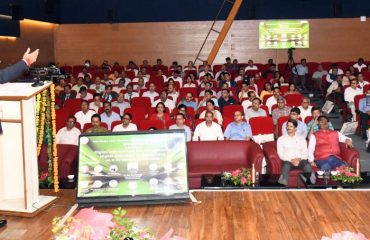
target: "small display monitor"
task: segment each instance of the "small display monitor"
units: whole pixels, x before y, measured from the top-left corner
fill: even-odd
[[[101,205],[136,204],[144,204],[185,201],[189,200],[186,152],[186,138],[184,130],[170,130],[168,131],[157,131],[90,134],[81,135],[79,139],[79,150],[77,196],[77,202],[81,205]]]

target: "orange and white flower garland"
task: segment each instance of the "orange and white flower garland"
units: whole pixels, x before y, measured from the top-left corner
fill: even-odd
[[[53,148],[53,152],[54,180],[54,190],[55,192],[59,192],[58,164],[57,145],[56,136],[57,132],[56,131],[56,121],[55,102],[55,85],[53,84],[52,83],[50,87],[51,107],[51,112],[52,128]]]

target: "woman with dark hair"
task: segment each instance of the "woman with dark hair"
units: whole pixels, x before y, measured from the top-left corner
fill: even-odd
[[[263,90],[262,90],[260,95],[260,99],[263,100],[263,97],[266,95],[271,95],[273,94],[272,85],[270,82],[266,82],[264,85]]]
[[[216,119],[219,124],[222,125],[223,119],[222,114],[215,108],[215,104],[213,100],[208,100],[206,103],[206,110],[200,113],[199,119],[205,119],[205,116],[207,111],[211,111],[213,114],[213,118]]]
[[[165,128],[168,128],[168,124],[169,124],[171,120],[170,116],[166,112],[166,108],[164,104],[165,103],[160,102],[155,106],[156,113],[155,113],[150,116],[149,120],[159,120],[163,121]]]
[[[298,92],[295,84],[293,83],[289,84],[289,86],[288,91],[284,93],[285,96],[289,94],[299,94],[299,92]]]

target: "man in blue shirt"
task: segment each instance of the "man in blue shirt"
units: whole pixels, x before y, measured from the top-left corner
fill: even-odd
[[[321,111],[321,109],[317,107],[312,107],[311,111],[312,119],[307,125],[308,136],[306,137],[309,139],[311,135],[319,130],[318,119],[322,114]],[[334,130],[334,128],[331,122],[329,122],[328,125],[330,130]]]
[[[251,127],[249,123],[243,121],[244,116],[242,112],[237,110],[234,114],[234,122],[230,123],[227,127],[224,133],[225,139],[228,140],[244,140],[248,141],[250,140],[252,136],[252,132]]]
[[[181,104],[183,104],[188,107],[192,107],[196,112],[197,109],[197,105],[194,99],[193,98],[193,94],[191,92],[187,92],[185,97],[186,98],[181,101]]]
[[[298,119],[300,115],[300,109],[296,107],[290,110],[290,116],[289,114],[290,119],[293,119],[297,121],[296,134],[303,137],[305,139],[307,136],[307,127],[305,123],[299,120]],[[284,122],[282,126],[282,135],[286,135],[287,134],[287,130],[286,125],[287,127],[287,122]]]
[[[370,88],[365,92],[366,96],[359,101],[360,120],[361,124],[361,133],[362,139],[366,139],[367,137],[366,130],[370,129],[369,128],[369,124],[368,123],[370,119]]]

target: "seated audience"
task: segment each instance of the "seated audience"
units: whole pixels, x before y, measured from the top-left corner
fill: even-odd
[[[287,106],[286,107],[285,98],[281,96],[279,96],[277,100],[277,108],[275,108],[272,112],[272,116],[274,125],[277,125],[277,122],[280,117],[284,116],[288,116],[290,113],[291,108]]]
[[[182,87],[185,88],[196,88],[196,84],[194,84],[192,79],[190,75],[188,75],[187,77],[186,75],[186,80]]]
[[[367,135],[366,132],[369,128],[369,124],[368,123],[370,119],[370,88],[365,92],[366,96],[359,101],[360,120],[361,128],[361,135],[362,139],[367,139]]]
[[[164,89],[161,93],[160,98],[155,101],[152,103],[152,107],[156,107],[159,102],[160,102],[164,103],[165,107],[169,108],[170,112],[172,112],[175,107],[176,107],[174,101],[168,98],[167,91],[165,90]]]
[[[127,77],[127,75],[125,71],[126,70],[122,70],[120,77],[119,77],[115,80],[114,84],[119,85],[120,80],[122,80],[124,83],[124,87],[128,87],[127,86],[131,81],[131,79]]]
[[[353,66],[356,70],[358,72],[362,72],[362,69],[366,69],[367,67],[365,63],[363,58],[359,58],[357,62],[357,64],[356,62]]]
[[[337,74],[339,75],[343,75],[344,73],[342,69],[340,68],[339,67],[337,63],[333,63],[332,66],[333,67],[329,70],[329,74],[333,73],[335,69],[337,70]],[[352,66],[349,68],[353,68]]]
[[[211,90],[207,90],[206,89],[205,94],[203,98],[199,103],[198,107],[205,106],[206,106],[208,100],[212,100],[214,104],[214,105],[218,107],[218,101],[217,99],[213,97],[212,92]]]
[[[319,86],[319,87],[322,92],[322,78],[324,75],[328,75],[328,72],[324,69],[323,68],[321,64],[320,63],[317,67],[317,70],[313,73],[312,78],[313,82],[317,85],[315,86]]]
[[[296,135],[302,136],[305,140],[307,136],[307,127],[305,123],[299,120],[300,114],[300,109],[296,107],[290,110],[290,114],[289,117],[297,122],[296,131],[295,130]],[[284,122],[282,126],[282,135],[288,134],[287,133],[287,122]]]
[[[270,64],[268,69],[263,73],[263,78],[265,79],[269,79],[268,76],[272,76],[270,77],[274,76],[274,75],[276,71],[276,65],[272,63],[273,64]]]
[[[263,100],[264,96],[267,95],[273,94],[272,84],[270,82],[266,82],[264,85],[263,91],[262,89],[260,96],[260,99]]]
[[[76,84],[72,87],[72,91],[73,90],[77,92],[79,92],[81,87],[83,87],[87,88],[87,86],[83,84],[83,80],[85,80],[81,77],[77,79],[77,84]]]
[[[124,95],[124,99],[128,101],[129,103],[130,104],[131,104],[131,100],[136,97],[139,97],[139,94],[138,93],[133,91],[133,87],[130,83],[127,87],[127,91]]]
[[[158,102],[156,106],[156,113],[152,114],[149,119],[150,120],[160,120],[164,123],[164,127],[167,128],[168,128],[168,125],[171,120],[171,119],[168,113],[166,113],[166,108],[163,102]]]
[[[81,131],[77,128],[75,127],[76,119],[74,116],[69,116],[66,122],[66,127],[61,128],[57,133],[56,138],[56,143],[59,144],[64,144],[77,145],[78,147],[79,136],[81,133]]]
[[[247,72],[249,70],[258,70],[258,68],[255,64],[254,66],[253,60],[248,60],[248,64],[245,68],[245,72]]]
[[[120,121],[121,119],[120,115],[112,110],[112,106],[111,102],[104,102],[103,108],[104,106],[104,111],[101,115],[101,121],[106,123],[108,127],[108,130],[111,130],[111,126],[112,122],[116,121]]]
[[[74,92],[72,92],[71,87],[69,84],[66,84],[64,87],[64,91],[60,94],[59,98],[61,102],[61,105],[63,105],[59,107],[65,106],[64,105],[66,100],[71,99],[75,99],[76,97],[76,93]]]
[[[140,79],[143,79],[144,80],[144,84],[146,84],[149,80],[149,78],[145,77],[147,76],[144,76],[142,71],[138,71],[138,73],[135,78],[133,78],[131,82],[134,83],[138,83]]]
[[[305,122],[306,117],[311,116],[312,116],[311,114],[312,106],[310,104],[310,99],[308,97],[304,97],[301,104],[298,108],[300,109],[300,115],[302,119],[303,122]]]
[[[350,70],[348,68],[345,72],[345,74],[342,78],[342,86],[349,86],[350,84],[350,82],[351,80],[356,78],[356,77],[352,75]]]
[[[88,73],[88,68],[90,67],[85,66],[81,69],[83,70],[79,73],[78,72],[78,76],[76,77],[81,78],[79,77],[85,78],[86,74],[87,76],[88,74],[91,79],[92,77],[91,73]]]
[[[183,84],[183,80],[180,76],[180,72],[179,70],[175,70],[175,72],[174,70],[172,76],[171,76],[166,80],[169,81],[167,80],[172,79],[174,81],[179,83],[179,86],[182,86]]]
[[[219,87],[223,87],[222,86],[225,82],[228,86],[229,87],[234,87],[232,88],[237,89],[237,84],[233,79],[232,81],[230,73],[227,72],[223,74],[224,78],[224,80],[221,80],[219,83]]]
[[[122,120],[122,124],[118,125],[117,125],[113,128],[112,132],[119,132],[132,131],[136,131],[138,130],[136,124],[132,123],[132,115],[129,113],[125,113],[123,116]]]
[[[332,82],[327,90],[326,99],[331,101],[339,105],[340,109],[342,106],[342,104],[344,100],[344,96],[342,92],[342,76],[340,75],[338,75],[335,81]]]
[[[55,87],[55,95],[57,95],[58,96],[63,90],[64,92],[64,87],[66,84],[65,79],[63,78],[59,78],[58,83]]]
[[[95,111],[97,113],[99,109],[99,108],[103,106],[102,97],[101,99],[101,94],[97,93],[95,93],[93,98],[93,102],[90,102],[89,107],[89,109],[91,109]]]
[[[204,90],[203,90],[199,93],[199,97],[201,97],[205,96],[205,92],[208,90],[210,90],[212,92],[211,95],[215,96],[217,95],[216,90],[215,92],[212,88],[212,83],[210,82],[206,82],[204,85]]]
[[[280,88],[276,87],[273,90],[273,96],[269,97],[266,102],[266,106],[268,107],[269,111],[270,114],[272,111],[272,109],[271,109],[273,105],[277,104],[277,100],[281,93]]]
[[[231,122],[227,127],[224,133],[225,139],[228,140],[242,140],[249,141],[252,137],[252,132],[250,124],[244,121],[243,120],[243,113],[240,111],[236,111],[234,114],[234,122]]]
[[[178,112],[178,113],[182,113],[184,116],[186,121],[187,119],[190,123],[191,128],[193,129],[194,121],[194,117],[187,112],[187,106],[183,104],[179,104],[177,108]]]
[[[92,94],[88,92],[86,87],[81,87],[78,94],[77,94],[76,98],[78,99],[87,100],[87,101],[93,99],[93,95]]]
[[[308,135],[307,134],[308,139],[309,139],[311,135],[319,130],[318,119],[322,114],[321,109],[317,107],[312,107],[311,111],[312,119],[307,125]],[[329,122],[329,129],[334,130],[334,128],[331,122]]]
[[[278,181],[279,184],[288,185],[288,178],[290,170],[297,168],[298,169],[302,170],[306,179],[310,178],[311,182],[315,182],[314,177],[310,163],[307,161],[308,155],[307,144],[305,138],[300,135],[296,133],[298,124],[296,120],[292,119],[289,119],[286,125],[286,130],[287,134],[280,136],[277,141],[277,152],[279,157],[282,161],[282,173]]]
[[[107,85],[105,88],[105,90],[102,96],[102,97],[106,102],[110,102],[118,97],[118,94],[116,92],[112,91],[112,85]]]
[[[288,91],[284,93],[284,97],[285,96],[289,94],[300,94],[299,90],[298,92],[296,86],[294,83],[293,83],[289,84],[289,86]]]
[[[177,113],[175,117],[176,123],[170,126],[169,129],[184,129],[185,131],[186,136],[186,140],[187,142],[191,141],[191,135],[192,135],[191,131],[189,127],[185,125],[185,118],[184,114],[180,113]]]
[[[197,104],[193,98],[193,94],[191,92],[187,92],[189,93],[186,93],[185,99],[182,99],[181,104],[182,104],[188,107],[192,107],[196,112],[197,108]]]
[[[247,121],[254,117],[267,116],[266,111],[261,108],[260,108],[262,101],[260,99],[256,98],[255,97],[252,101],[252,107],[249,108],[245,110],[245,117]]]
[[[96,78],[95,76],[95,83],[90,85],[90,89],[92,89],[96,91],[96,93],[103,93],[105,89],[105,86],[101,83],[101,79],[98,75]]]
[[[346,143],[346,147],[353,148],[352,140],[339,132],[329,129],[329,119],[325,116],[321,116],[318,118],[319,130],[312,134],[309,140],[308,151],[308,159],[310,163],[313,163],[313,165],[317,165],[322,171],[329,171],[345,164],[340,157],[340,148],[339,143]]]
[[[364,79],[364,75],[362,73],[358,73],[357,77],[358,81],[358,83],[357,87],[361,89],[362,91],[364,87],[364,86],[369,84],[369,82],[365,80]]]
[[[91,121],[92,127],[86,130],[87,133],[100,133],[109,132],[107,131],[109,130],[104,127],[100,126],[101,122],[101,118],[99,114],[95,113],[91,118]]]
[[[88,101],[84,100],[82,100],[81,105],[81,111],[76,112],[74,116],[79,123],[81,127],[82,130],[84,126],[84,125],[91,122],[91,117],[96,113],[94,110],[90,110]]]
[[[356,121],[356,115],[354,101],[355,96],[363,94],[363,91],[359,88],[357,86],[357,81],[358,80],[355,79],[351,80],[351,84],[350,87],[347,87],[344,92],[344,99],[346,102],[348,107],[351,111],[352,115],[352,121]]]
[[[176,103],[177,101],[177,99],[179,95],[179,93],[177,92],[175,87],[174,84],[169,84],[167,88],[167,90],[168,96],[172,97],[173,102]]]
[[[205,121],[201,123],[196,127],[194,132],[193,141],[205,141],[220,140],[224,140],[224,138],[222,130],[220,125],[214,122],[213,121],[214,116],[212,111],[207,111],[205,115]]]
[[[253,91],[249,91],[248,94],[248,99],[247,99],[242,102],[242,106],[244,110],[245,113],[249,107],[252,106],[252,102],[256,97],[256,93]],[[261,102],[262,104],[262,101]]]
[[[119,93],[118,98],[117,96],[117,101],[112,102],[112,106],[114,107],[118,107],[120,110],[120,116],[123,116],[124,111],[126,108],[130,108],[130,104],[126,101],[125,102],[124,95],[123,93]]]
[[[243,82],[248,80],[248,76],[245,74],[245,70],[241,68],[239,71],[239,72],[238,76],[234,79],[235,82],[242,81],[243,81]]]
[[[188,62],[187,66],[184,67],[184,71],[188,71],[197,70],[195,66],[194,65],[193,61],[188,61]]]
[[[239,102],[242,102],[243,98],[248,98],[248,92],[250,91],[248,87],[249,87],[247,82],[243,82],[239,93],[238,96]]]
[[[208,100],[206,103],[206,110],[200,113],[199,118],[200,119],[205,119],[206,115],[207,112],[209,111],[213,113],[213,116],[217,121],[220,125],[222,125],[223,119],[222,115],[216,108],[215,110],[215,105],[213,100]]]
[[[121,91],[126,89],[125,81],[124,78],[121,78],[118,82],[118,84],[117,85],[113,87],[112,91],[117,92],[115,93],[120,93]]]
[[[149,90],[145,92],[144,92],[142,96],[145,97],[149,97],[151,99],[151,103],[155,102],[154,101],[154,98],[160,95],[154,90],[156,90],[156,86],[155,83],[151,82],[149,85]]]
[[[211,76],[212,79],[214,76],[212,71],[211,71],[209,66],[207,64],[203,69],[205,70],[201,71],[201,66],[199,69],[199,79],[200,79],[204,76],[208,74]]]
[[[222,89],[222,94],[220,98],[218,100],[218,104],[220,108],[221,112],[223,112],[223,108],[226,106],[231,105],[235,105],[236,103],[235,99],[232,97],[230,97],[230,90],[228,89]]]

